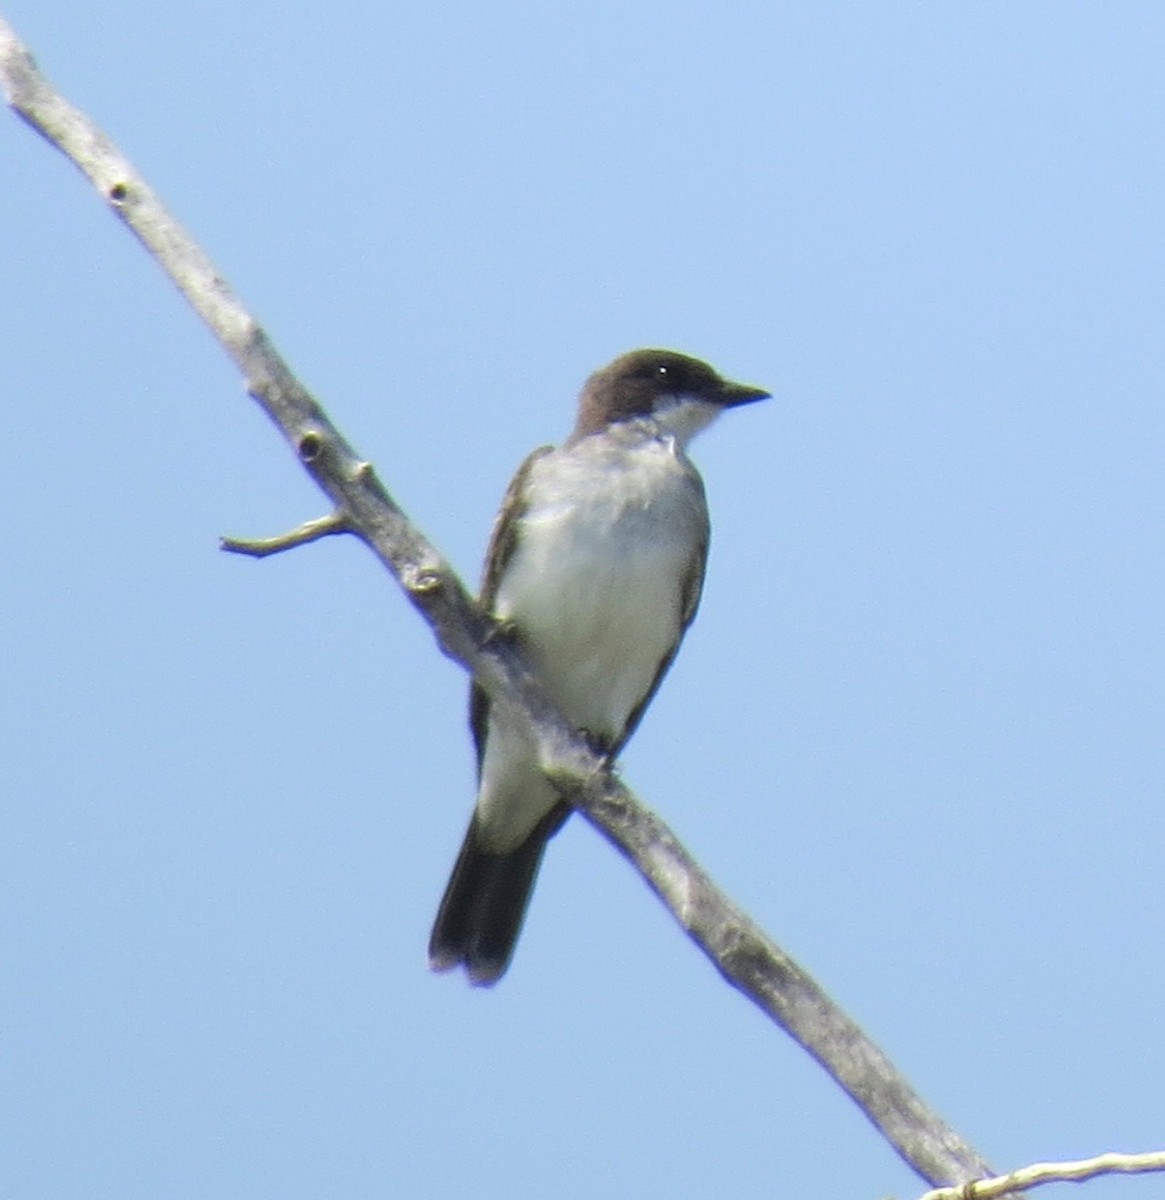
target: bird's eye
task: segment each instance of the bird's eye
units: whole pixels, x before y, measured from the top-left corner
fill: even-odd
[[[656,376],[661,379],[666,379],[669,374],[669,369],[667,365],[661,364],[656,367]]]

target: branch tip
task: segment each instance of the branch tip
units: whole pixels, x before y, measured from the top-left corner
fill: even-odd
[[[1109,1152],[1084,1160],[1036,1163],[1001,1176],[982,1178],[956,1186],[937,1188],[924,1194],[921,1200],[1001,1200],[1006,1196],[1016,1195],[1022,1190],[1050,1183],[1079,1182],[1109,1174],[1129,1174],[1165,1171],[1165,1150],[1134,1154]]]
[[[327,516],[310,521],[284,534],[264,539],[241,539],[226,537],[220,538],[220,548],[225,551],[260,558],[291,549],[328,536],[351,532],[351,525],[346,515],[338,511]]]

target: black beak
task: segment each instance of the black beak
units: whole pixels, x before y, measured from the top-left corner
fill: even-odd
[[[720,402],[725,408],[743,405],[766,399],[771,397],[771,393],[761,388],[729,381],[725,381],[720,391]]]

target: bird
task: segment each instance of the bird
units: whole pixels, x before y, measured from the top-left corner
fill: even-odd
[[[667,672],[699,607],[711,530],[702,478],[686,453],[689,441],[725,411],[771,397],[765,389],[730,381],[700,359],[668,349],[639,349],[623,354],[588,378],[580,394],[575,427],[560,447],[542,446],[527,457],[512,480],[493,526],[479,599],[503,637],[513,639],[555,708],[610,762],[620,753]],[[503,976],[510,963],[547,843],[573,810],[539,771],[529,732],[497,708],[476,682],[470,694],[470,725],[476,750],[478,785],[475,808],[436,916],[429,943],[429,966],[437,972],[463,967],[473,985],[491,985]]]

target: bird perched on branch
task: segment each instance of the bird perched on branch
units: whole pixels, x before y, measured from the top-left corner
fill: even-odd
[[[672,661],[699,604],[708,549],[709,519],[701,477],[685,452],[689,441],[727,409],[768,398],[768,391],[723,379],[708,363],[668,350],[641,349],[623,355],[588,379],[581,393],[575,430],[559,448],[541,447],[524,460],[508,490],[492,531],[480,602],[518,643],[553,704],[604,754],[616,756],[631,735]],[[474,684],[471,693],[471,726],[477,753],[479,785],[475,809],[436,918],[429,945],[430,966],[439,972],[463,965],[474,984],[493,984],[509,964],[547,842],[572,811],[539,770],[529,737],[516,723],[493,711],[486,693]]]

